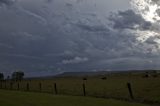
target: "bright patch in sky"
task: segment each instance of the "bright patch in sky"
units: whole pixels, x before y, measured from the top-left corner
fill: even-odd
[[[160,21],[160,17],[158,13],[157,14],[157,10],[159,10],[160,9],[160,5],[159,5],[155,3],[152,2],[155,0],[132,0],[131,3],[134,8],[135,10],[136,8],[136,11],[140,13],[144,18],[145,19],[148,21],[153,22]]]
[[[160,32],[159,33],[159,28],[158,28],[160,25],[160,4],[159,0],[131,0],[131,4],[133,8],[135,11],[136,12],[142,16],[145,20],[151,23],[152,23],[151,29],[144,31],[137,31],[137,35],[140,35],[137,37],[137,41],[138,40],[142,42],[144,42],[151,37],[155,37],[159,36]]]

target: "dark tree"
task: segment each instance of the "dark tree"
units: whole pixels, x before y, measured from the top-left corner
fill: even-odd
[[[0,80],[4,80],[4,74],[2,73],[0,73]]]
[[[12,75],[12,79],[17,81],[21,81],[22,80],[24,76],[24,72],[20,71],[15,71],[17,72],[13,72]]]
[[[7,76],[7,80],[10,80],[10,76]]]

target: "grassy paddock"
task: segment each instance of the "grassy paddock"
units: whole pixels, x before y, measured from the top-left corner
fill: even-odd
[[[130,103],[128,102],[115,100],[109,99],[108,100],[106,99],[95,98],[87,97],[69,96],[65,96],[55,95],[40,93],[35,93],[12,91],[0,90],[0,106],[149,106],[147,105],[136,103]]]
[[[81,96],[83,95],[83,91],[82,84],[85,83],[86,89],[86,95],[88,96],[105,97],[125,99],[130,99],[129,92],[128,94],[127,82],[130,82],[132,86],[133,94],[133,95],[136,100],[153,102],[154,103],[159,103],[160,105],[160,77],[156,77],[142,78],[143,74],[118,74],[116,75],[108,75],[106,80],[102,80],[101,77],[103,76],[88,77],[87,80],[83,80],[83,78],[81,77],[69,77],[57,78],[45,80],[40,79],[32,80],[25,80],[20,82],[13,82],[12,81],[13,85],[12,89],[17,90],[18,84],[19,83],[19,88],[21,91],[25,91],[27,90],[26,86],[28,82],[29,84],[29,91],[42,92],[46,92],[55,94],[54,85],[55,82],[57,85],[58,94],[69,95],[74,95]],[[7,81],[6,84],[6,88],[8,89],[12,88],[10,86],[11,81]],[[3,81],[2,85],[2,88],[5,88],[5,83]],[[41,88],[40,90],[39,83],[41,83]]]

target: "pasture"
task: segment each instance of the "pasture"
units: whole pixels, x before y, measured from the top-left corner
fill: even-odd
[[[145,78],[144,79],[144,74],[130,73],[132,74],[121,74],[105,75],[106,79],[103,79],[104,75],[102,76],[93,76],[89,77],[85,76],[85,80],[84,81],[84,77],[60,77],[48,79],[37,79],[18,81],[19,82],[11,81],[7,81],[1,82],[1,88],[3,89],[18,90],[22,91],[39,92],[62,95],[83,96],[84,96],[84,89],[85,91],[85,96],[95,97],[104,98],[110,98],[122,100],[129,100],[127,101],[133,100],[130,96],[129,91],[127,85],[128,81],[131,85],[132,93],[133,93],[134,101],[142,102],[143,103],[156,104],[160,104],[160,76],[152,76]],[[85,90],[84,88],[83,84],[84,86],[85,84]],[[56,82],[56,87],[55,85]]]
[[[86,97],[70,96],[54,95],[43,93],[20,92],[16,91],[12,91],[0,90],[0,106],[148,106],[150,105],[146,105],[137,103],[131,103],[123,101],[115,100],[111,99],[107,99],[97,98]]]

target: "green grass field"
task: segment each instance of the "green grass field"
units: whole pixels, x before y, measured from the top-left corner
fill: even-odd
[[[95,98],[87,97],[69,96],[61,96],[59,95],[57,96],[49,94],[42,93],[38,93],[24,92],[14,91],[0,90],[0,106],[150,106],[148,105],[141,104],[135,103],[131,103],[123,101],[114,100],[110,99],[105,99]]]
[[[107,76],[107,79],[102,81],[101,76],[89,77],[84,81],[82,77],[65,77],[61,78],[45,79],[25,80],[20,82],[14,82],[13,84],[13,88],[11,89],[17,90],[17,84],[19,83],[19,88],[21,91],[25,91],[26,89],[26,84],[29,83],[29,90],[31,91],[40,92],[39,83],[43,84],[42,85],[42,87],[41,92],[45,92],[53,94],[55,94],[54,87],[54,83],[57,83],[58,94],[67,95],[83,96],[83,91],[82,84],[85,83],[86,87],[86,95],[89,96],[109,98],[128,99],[129,101],[130,97],[130,94],[129,96],[128,89],[126,83],[129,82],[131,83],[133,92],[134,98],[139,101],[144,101],[156,103],[160,104],[160,76],[156,77],[142,78],[143,75],[134,73],[135,74],[120,74]],[[10,89],[10,81],[6,83],[6,88]],[[5,83],[4,84],[3,82],[2,87],[5,88]]]

